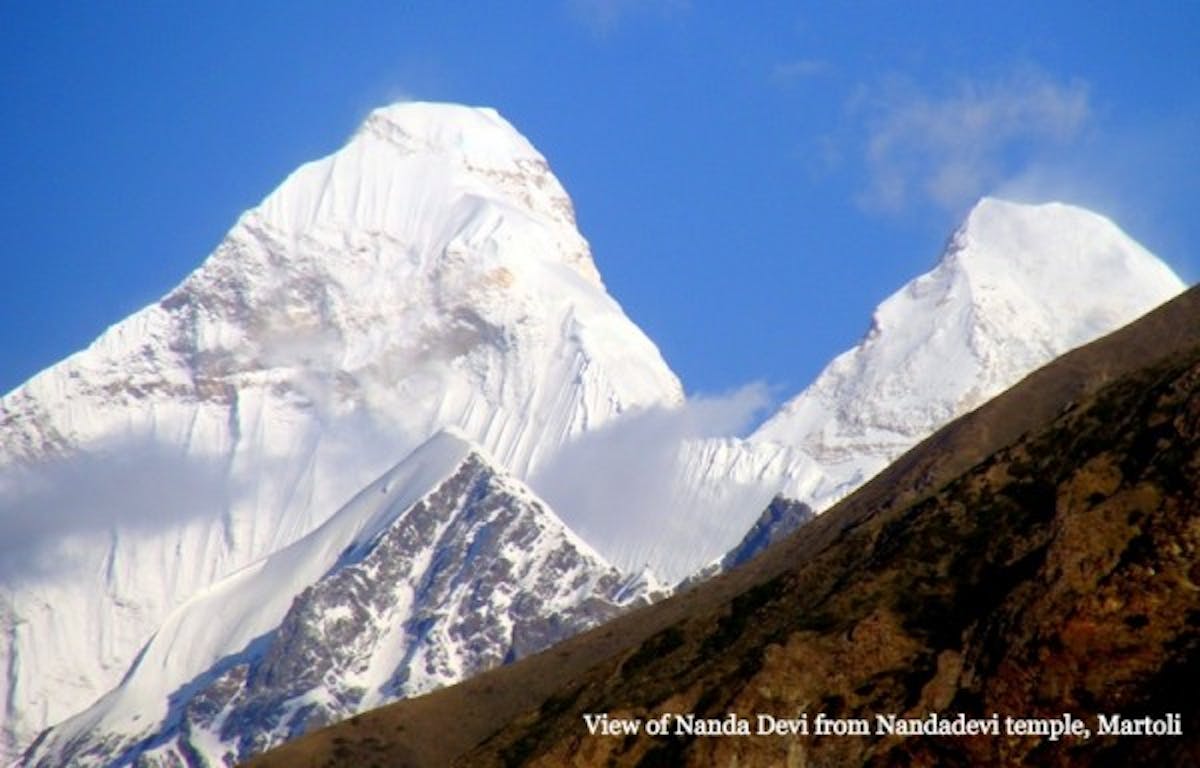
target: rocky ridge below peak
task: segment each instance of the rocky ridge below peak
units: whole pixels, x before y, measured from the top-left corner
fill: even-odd
[[[146,649],[124,683],[89,710],[47,733],[25,759],[28,766],[170,766],[202,760],[213,765],[239,761],[312,729],[375,706],[428,691],[535,652],[650,600],[653,584],[621,574],[576,537],[525,486],[496,468],[480,451],[454,435],[443,435],[369,488],[326,527],[183,608]],[[203,658],[204,652],[182,650],[196,639],[188,627],[239,613],[230,605],[248,601],[260,612],[287,609],[268,631],[253,634],[238,651],[224,656],[216,646],[206,652],[217,659],[203,669],[178,669],[165,679],[161,673],[182,655]],[[313,583],[279,581],[301,561],[309,568],[316,551],[335,560]],[[413,504],[413,478],[446,476]],[[164,712],[156,723],[147,717],[154,708]]]

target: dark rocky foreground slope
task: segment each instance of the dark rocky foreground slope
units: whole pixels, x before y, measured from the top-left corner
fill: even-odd
[[[1200,709],[1188,685],[1200,677],[1200,296],[1193,290],[1134,325],[1057,361],[984,407],[935,434],[850,498],[746,566],[525,660],[436,693],[385,708],[299,740],[251,764],[259,766],[482,765],[1200,765]],[[929,713],[1054,718],[1070,712],[1093,730],[1092,738],[866,736],[589,736],[584,713],[648,719],[666,711],[723,719],[727,714],[861,718],[873,725],[879,713],[924,719]],[[1100,736],[1099,714],[1135,718],[1180,713],[1183,736]]]

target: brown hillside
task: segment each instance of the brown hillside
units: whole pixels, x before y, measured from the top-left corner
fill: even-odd
[[[536,656],[433,694],[385,708],[299,740],[250,763],[255,766],[590,765],[752,765],[1198,764],[1195,714],[1182,681],[1198,679],[1196,647],[1200,639],[1200,524],[1197,520],[1197,439],[1200,435],[1200,294],[1193,290],[1137,323],[1046,367],[997,399],[932,436],[858,492],[746,567],[655,606],[631,614]],[[649,717],[664,712],[706,716],[815,713],[873,721],[876,713],[920,717],[932,712],[1048,718],[1071,712],[1095,729],[1096,714],[1182,712],[1185,737],[1076,739],[887,737],[601,737],[588,735],[582,714],[593,712]]]

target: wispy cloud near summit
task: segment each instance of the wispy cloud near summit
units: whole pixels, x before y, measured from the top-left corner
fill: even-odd
[[[943,208],[957,209],[990,191],[1011,176],[1028,171],[1047,150],[1069,144],[1083,133],[1092,114],[1088,85],[1078,80],[1058,81],[1036,69],[1027,67],[993,80],[959,79],[948,93],[932,93],[895,79],[880,87],[864,88],[854,101],[853,109],[865,115],[866,133],[864,156],[868,182],[858,201],[867,209],[897,212],[916,202],[931,202]]]
[[[654,14],[660,17],[671,17],[688,10],[690,6],[690,0],[567,0],[567,7],[573,18],[583,24],[598,37],[603,37],[611,33],[629,18],[646,14]]]

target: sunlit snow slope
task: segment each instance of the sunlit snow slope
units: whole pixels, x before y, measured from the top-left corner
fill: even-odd
[[[863,340],[830,363],[817,379],[746,439],[687,440],[664,476],[670,480],[649,509],[629,513],[621,530],[600,526],[593,535],[588,527],[595,515],[577,522],[566,499],[548,495],[555,508],[608,559],[622,567],[650,566],[663,580],[676,581],[719,559],[737,545],[777,492],[822,512],[944,424],[969,411],[1059,355],[1126,324],[1182,291],[1185,286],[1172,270],[1101,215],[1065,204],[1030,205],[985,198],[971,211],[932,270],[908,283],[878,306]]]
[[[211,256],[170,295],[109,329],[87,349],[38,375],[0,400],[0,511],[7,535],[0,549],[0,757],[23,747],[45,726],[75,712],[114,684],[170,609],[223,576],[309,533],[369,482],[440,428],[456,426],[520,479],[564,441],[627,410],[680,401],[681,387],[653,345],[608,296],[574,222],[570,201],[540,154],[493,110],[413,102],[374,111],[343,150],[298,169],[258,207],[244,214]]]
[[[1181,292],[1185,286],[1172,270],[1101,215],[1065,204],[1026,205],[984,198],[953,237],[936,267],[893,294],[875,310],[868,333],[854,348],[838,356],[813,383],[752,434],[751,440],[784,442],[799,447],[818,462],[824,477],[804,496],[818,509],[826,508],[940,426],[983,403],[1055,357],[1126,324]]]

